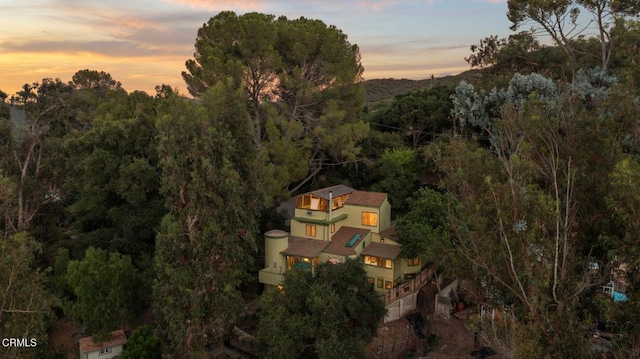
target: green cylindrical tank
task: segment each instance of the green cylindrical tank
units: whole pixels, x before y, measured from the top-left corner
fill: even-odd
[[[281,230],[270,230],[264,234],[265,238],[265,266],[273,271],[278,271],[282,273],[286,270],[286,256],[280,253],[288,247],[288,239],[289,233]]]

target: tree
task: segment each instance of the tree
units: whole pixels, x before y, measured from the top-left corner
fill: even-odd
[[[418,162],[416,161],[414,152],[409,149],[384,150],[385,151],[377,163],[377,167],[382,179],[372,186],[372,190],[388,193],[389,197],[389,201],[392,205],[395,211],[402,213],[407,210],[407,201],[411,194],[419,185],[420,176]]]
[[[102,71],[84,69],[75,73],[72,78],[72,82],[76,89],[99,89],[105,91],[113,91],[121,88],[121,83],[113,79],[111,75]]]
[[[601,45],[599,58],[601,67],[606,70],[608,67],[615,39],[611,30],[615,22],[627,16],[636,16],[640,11],[640,2],[633,0],[629,1],[611,0],[577,0],[545,1],[509,0],[507,17],[513,23],[511,29],[515,30],[530,21],[539,26],[556,44],[562,48],[569,57],[574,73],[577,69],[575,39],[581,37],[584,31],[590,24],[584,25],[578,23],[578,17],[581,12],[581,8],[586,10],[592,14],[598,33],[598,39]]]
[[[569,58],[572,71],[576,71],[576,55],[572,44],[572,40],[581,34],[585,30],[577,22],[580,11],[573,0],[550,1],[544,0],[539,1],[509,0],[507,16],[512,23],[511,29],[515,31],[524,24],[530,21],[541,27],[544,32],[549,35],[556,45],[561,47]]]
[[[22,90],[10,99],[12,104],[22,110],[25,117],[25,129],[15,129],[20,135],[16,136],[16,140],[11,139],[5,144],[3,156],[14,159],[5,163],[5,175],[14,178],[17,185],[17,209],[14,221],[8,224],[17,232],[30,229],[33,220],[42,212],[44,208],[58,198],[61,173],[64,166],[56,161],[55,150],[58,146],[56,139],[61,138],[67,128],[71,88],[59,80],[43,79],[41,84],[35,83],[31,85],[25,84]]]
[[[49,322],[54,318],[53,307],[59,305],[59,300],[44,288],[44,273],[33,267],[36,255],[41,251],[41,246],[24,232],[12,234],[0,230],[0,293],[0,338],[36,338],[38,346],[45,346],[47,341],[47,329]],[[0,345],[0,356],[4,358],[38,358],[43,354],[32,347],[21,347]],[[2,178],[0,174],[0,188]],[[0,191],[0,196],[4,195]]]
[[[75,199],[68,207],[69,217],[76,239],[72,245],[77,250],[82,251],[91,245],[134,256],[138,264],[141,257],[150,257],[154,246],[156,232],[162,217],[166,212],[160,193],[160,172],[158,168],[157,137],[154,108],[156,100],[143,92],[133,92],[111,102],[111,106],[93,119],[91,128],[81,132],[74,132],[65,138],[65,152],[69,160],[69,172],[75,174],[66,177],[63,188],[68,197]]]
[[[383,130],[394,129],[400,132],[402,136],[409,138],[409,144],[414,150],[430,141],[434,139],[436,135],[451,127],[450,114],[452,105],[450,97],[454,89],[441,86],[437,86],[426,90],[415,92],[410,92],[396,96],[384,114],[380,119]]]
[[[231,330],[242,305],[242,299],[237,288],[244,280],[255,250],[256,219],[263,205],[263,199],[257,178],[262,175],[256,168],[257,155],[249,137],[242,134],[251,133],[246,107],[241,106],[243,93],[218,84],[210,89],[211,96],[205,96],[206,105],[196,104],[173,93],[165,91],[158,109],[159,152],[162,183],[161,189],[169,212],[162,220],[157,237],[154,263],[157,277],[154,287],[154,310],[158,323],[158,334],[164,345],[164,354],[174,357],[188,355],[194,358],[202,354],[208,346],[221,344]]]
[[[191,94],[199,98],[207,89],[217,84],[225,85],[243,93],[244,104],[252,125],[252,139],[257,149],[262,150],[267,167],[274,166],[272,178],[278,181],[272,186],[271,195],[286,197],[328,166],[353,161],[359,152],[358,143],[367,136],[368,127],[359,119],[364,103],[364,93],[361,81],[362,70],[358,47],[349,43],[345,34],[333,26],[327,26],[321,21],[302,18],[295,20],[269,15],[250,13],[239,16],[227,10],[215,16],[198,31],[194,59],[187,61],[183,76]],[[289,186],[300,181],[293,189],[288,190]]]
[[[81,322],[87,332],[92,334],[97,340],[108,339],[110,332],[129,322],[135,312],[138,286],[137,274],[129,256],[123,256],[119,253],[106,251],[92,247],[86,250],[85,257],[81,260],[70,261],[67,268],[66,280],[73,289],[75,300],[66,311],[76,320]]]
[[[127,343],[122,355],[122,359],[160,359],[162,355],[162,349],[160,340],[154,336],[150,327],[146,326],[141,326],[135,330],[132,336],[128,338]]]
[[[375,293],[368,282],[362,264],[356,260],[348,259],[345,263],[337,265],[324,263],[319,265],[314,276],[308,272],[288,271],[284,277],[284,291],[265,294],[262,299],[264,309],[261,313],[257,337],[263,347],[262,356],[268,358],[364,358],[363,346],[375,335],[378,323],[383,319],[386,311],[382,302]]]
[[[477,285],[476,289],[484,298],[497,305],[514,305],[518,328],[515,338],[527,338],[526,342],[511,343],[512,350],[521,356],[573,355],[583,347],[569,345],[585,334],[577,324],[586,318],[575,313],[595,313],[587,306],[596,294],[593,289],[604,277],[588,274],[587,264],[592,261],[604,231],[593,232],[594,222],[602,230],[607,228],[603,206],[598,209],[598,197],[602,197],[602,177],[606,178],[612,162],[619,156],[621,145],[609,140],[619,137],[612,114],[603,104],[610,95],[606,79],[593,73],[584,75],[592,80],[582,81],[579,72],[575,83],[565,85],[560,92],[553,83],[538,76],[515,76],[507,88],[493,91],[486,96],[468,92],[469,87],[456,93],[465,95],[454,99],[454,107],[459,114],[468,110],[465,120],[482,128],[489,138],[488,144],[481,145],[472,140],[455,137],[432,148],[435,162],[443,175],[442,184],[447,196],[449,212],[447,223],[451,231],[453,249],[465,262],[464,269]]]
[[[420,188],[409,200],[409,211],[398,219],[395,227],[402,246],[402,256],[406,258],[425,257],[430,260],[434,260],[439,257],[442,252],[435,249],[448,244],[449,240],[447,232],[445,228],[447,211],[445,197],[440,193],[431,189],[425,188]]]

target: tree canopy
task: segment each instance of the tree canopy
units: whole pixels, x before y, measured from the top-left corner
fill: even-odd
[[[75,301],[69,306],[68,311],[71,316],[83,324],[87,332],[99,340],[107,339],[111,331],[118,329],[124,324],[129,323],[134,314],[137,301],[137,289],[139,285],[136,270],[129,256],[124,256],[115,252],[109,252],[89,246],[83,259],[69,262],[67,269],[66,280],[73,290]]]
[[[263,346],[262,355],[266,358],[364,358],[363,346],[375,335],[378,323],[384,316],[386,311],[382,302],[367,281],[367,275],[359,261],[349,259],[344,263],[337,265],[323,263],[317,267],[315,276],[308,272],[290,271],[285,273],[283,285],[284,290],[265,295],[262,302],[265,309],[262,313],[258,331],[258,339]]]
[[[364,94],[361,82],[362,69],[358,47],[349,43],[345,34],[334,26],[328,26],[321,21],[301,18],[295,20],[256,13],[248,13],[239,16],[227,10],[213,17],[197,32],[194,58],[186,62],[187,71],[182,72],[190,93],[196,97],[202,96],[208,88],[221,83],[243,93],[245,107],[252,125],[253,142],[257,149],[264,150],[264,161],[274,168],[269,193],[275,196],[288,196],[289,186],[308,180],[331,164],[355,161],[359,150],[358,144],[367,136],[368,127],[359,119],[364,102]]]
[[[168,94],[163,99],[158,120],[160,167],[162,171],[162,192],[170,211],[163,219],[156,239],[155,266],[157,278],[154,287],[154,308],[165,353],[183,357],[187,353],[195,358],[205,351],[208,346],[221,344],[229,333],[241,308],[241,298],[237,288],[244,280],[255,251],[256,218],[262,206],[263,198],[256,180],[260,174],[255,171],[256,154],[252,146],[242,142],[252,140],[244,135],[250,122],[241,120],[248,117],[245,107],[238,105],[239,92],[219,85],[208,91],[214,91],[204,104],[195,104],[174,94]]]

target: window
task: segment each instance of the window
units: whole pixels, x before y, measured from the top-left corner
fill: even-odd
[[[377,226],[378,216],[378,214],[374,212],[362,212],[361,224],[367,226]]]
[[[418,257],[413,258],[407,259],[407,262],[408,266],[418,266],[420,261]]]
[[[316,225],[307,224],[306,226],[306,230],[305,232],[306,236],[313,237],[317,236],[316,235]]]
[[[335,223],[332,223],[331,226],[331,233],[334,233],[336,228],[335,227]]]
[[[385,281],[385,289],[387,290],[391,290],[392,288],[392,282],[390,281]]]
[[[297,200],[297,204],[296,204],[298,208],[310,208],[311,202],[311,195],[300,195],[302,196],[298,196]]]
[[[382,279],[377,279],[377,287],[379,288],[383,288],[384,282],[384,280]]]
[[[373,256],[365,256],[364,261],[364,263],[368,265],[386,268],[391,269],[392,267],[392,260],[390,259],[381,258]]]
[[[104,355],[113,353],[112,352],[112,348],[110,347],[106,347],[108,348],[104,348],[100,349],[99,354],[100,355]]]

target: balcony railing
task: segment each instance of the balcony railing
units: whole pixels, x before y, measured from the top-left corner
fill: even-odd
[[[425,284],[433,279],[436,271],[436,265],[432,264],[432,265],[425,267],[414,279],[400,284],[386,294],[384,296],[385,307],[390,304],[419,290]]]

